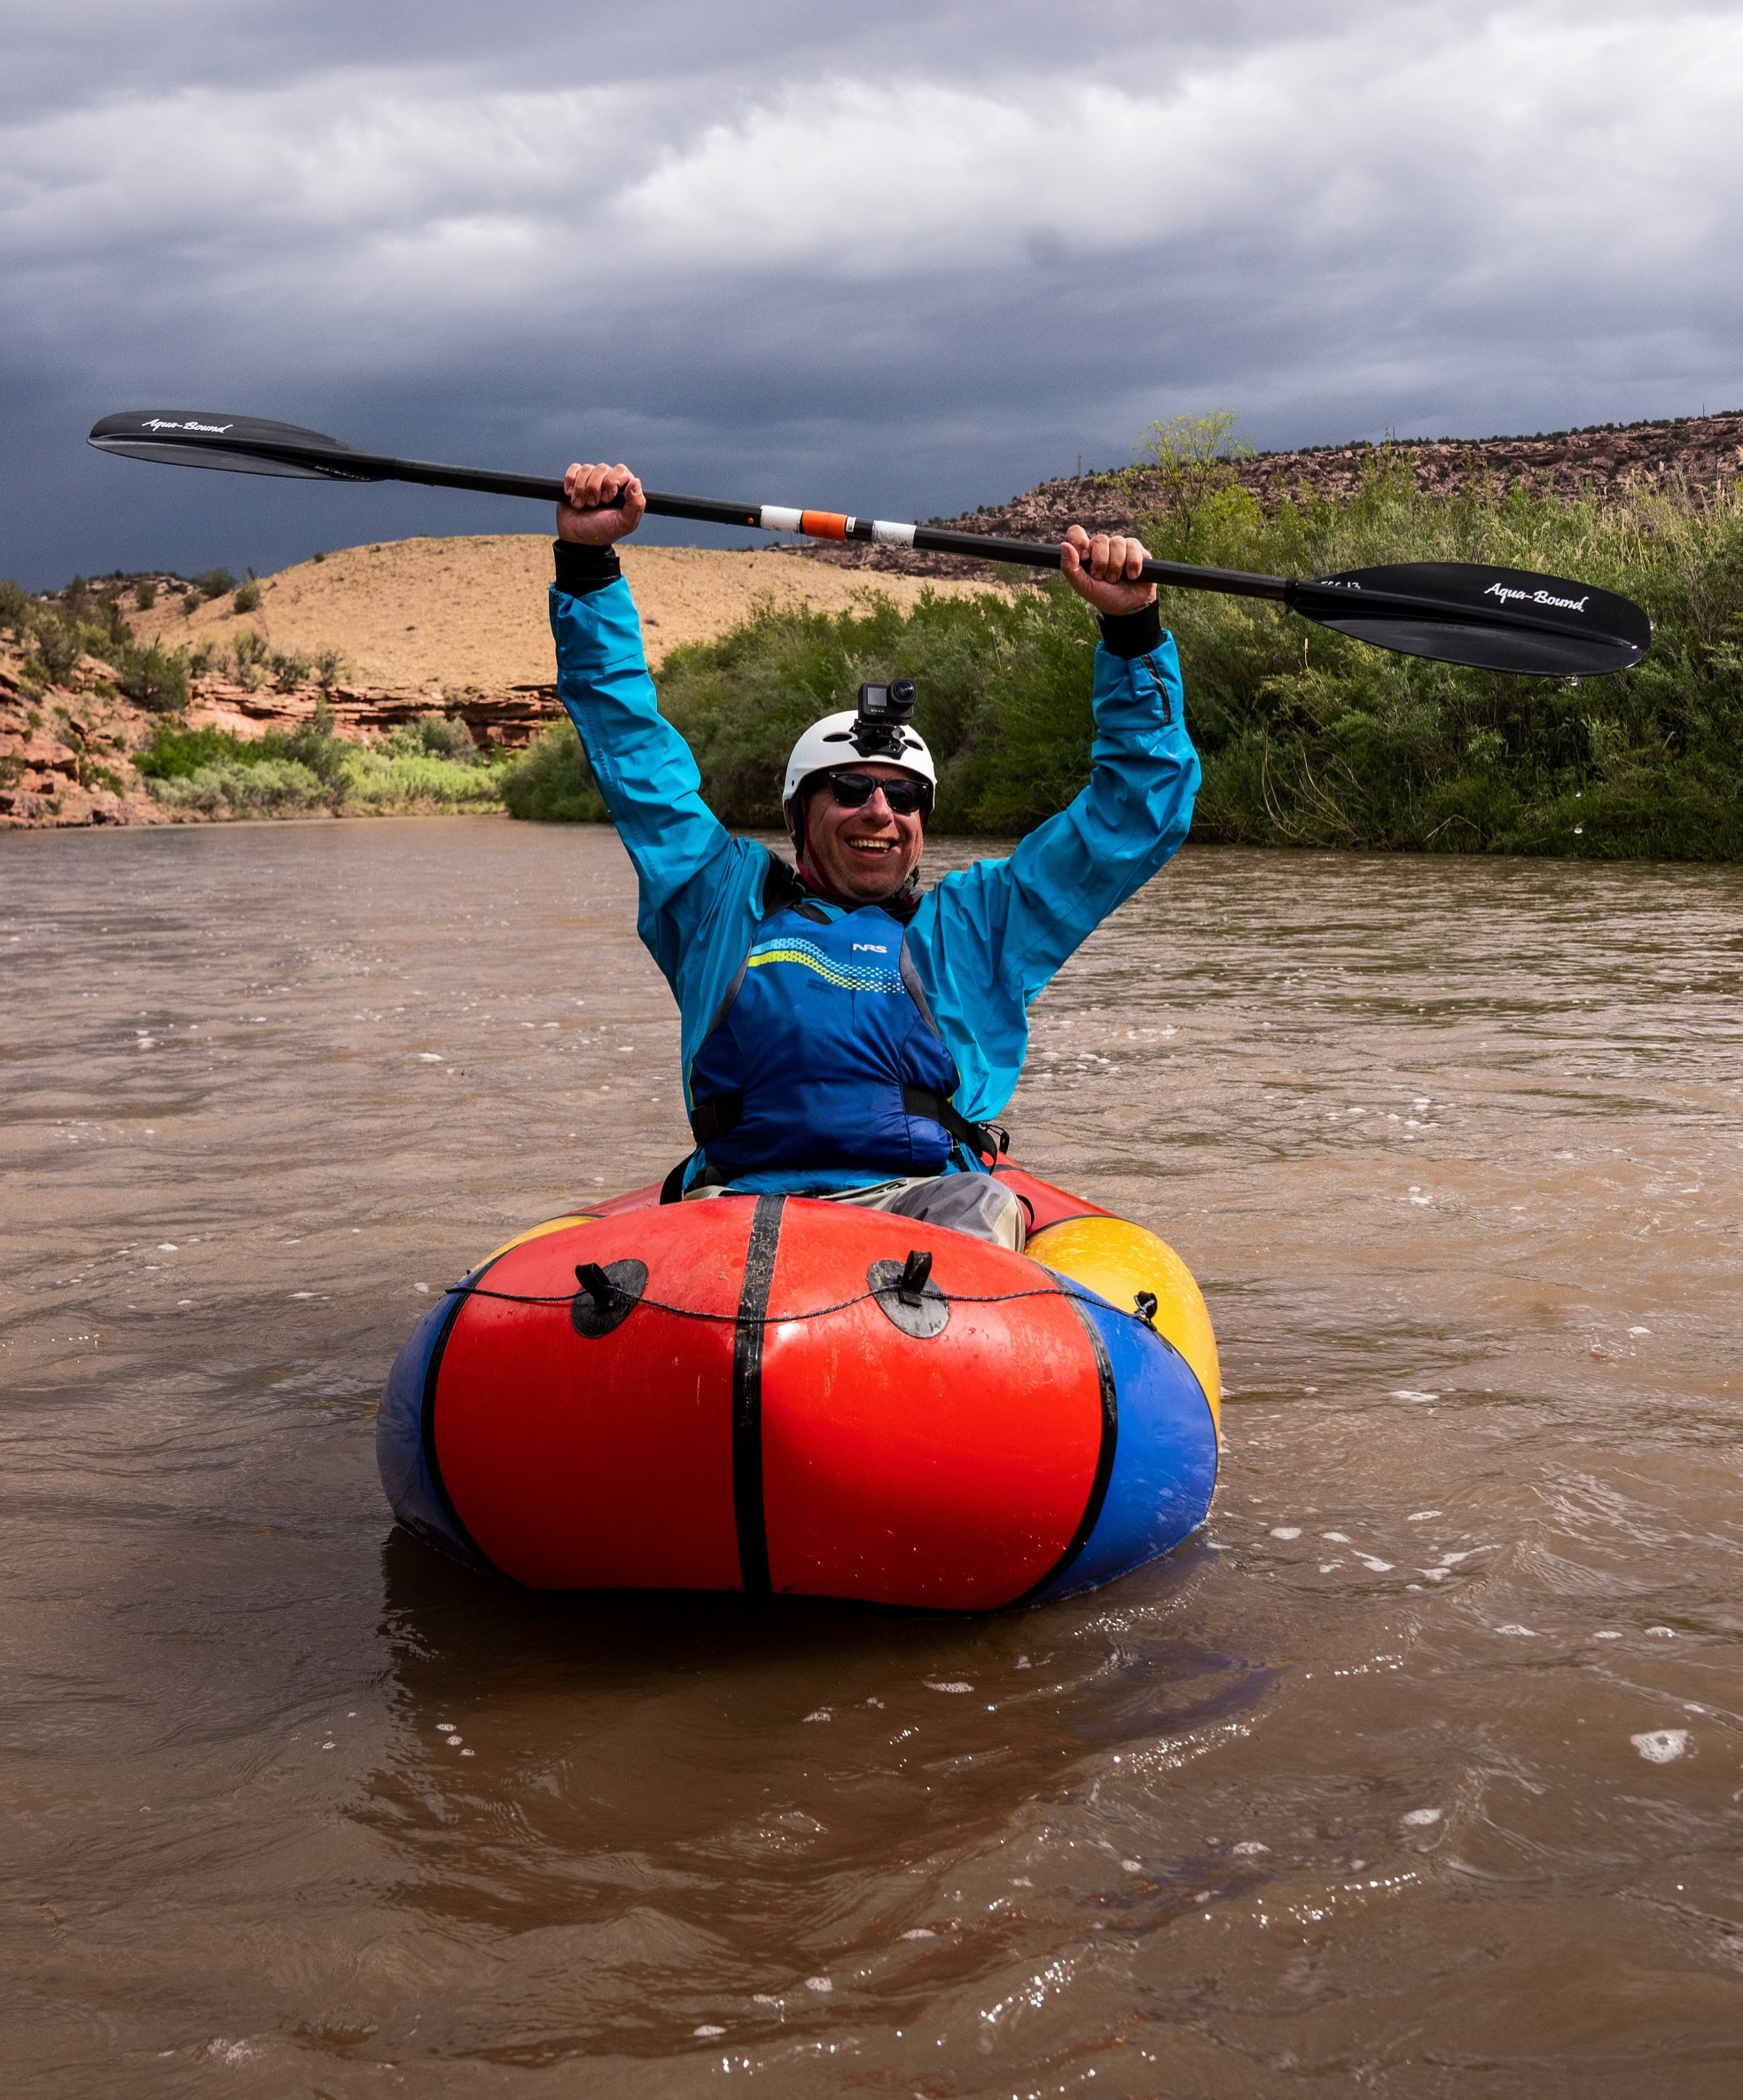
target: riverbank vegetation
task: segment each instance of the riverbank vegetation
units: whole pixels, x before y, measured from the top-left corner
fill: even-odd
[[[317,814],[356,815],[469,810],[501,807],[501,767],[474,749],[464,725],[435,715],[394,730],[383,745],[363,744],[334,735],[330,714],[319,705],[312,720],[293,731],[245,740],[216,729],[187,730],[176,721],[162,722],[134,762],[158,803],[174,814],[215,818]]]
[[[1265,506],[1239,484],[1228,418],[1161,425],[1147,434],[1144,466],[1162,505],[1138,526],[1155,554],[1229,568],[1309,575],[1398,560],[1473,560],[1580,579],[1636,599],[1652,613],[1657,634],[1648,662],[1627,674],[1575,683],[1501,676],[1394,656],[1293,619],[1265,603],[1176,591],[1162,608],[1181,650],[1190,725],[1206,770],[1192,836],[1208,841],[1387,850],[1471,851],[1706,860],[1743,858],[1743,507],[1734,489],[1700,500],[1673,488],[1606,501],[1512,491],[1434,495],[1416,488],[1405,453],[1378,449],[1356,496],[1336,502],[1309,495]],[[673,651],[658,675],[662,707],[692,745],[709,801],[731,824],[779,829],[778,784],[791,742],[819,713],[851,705],[859,682],[905,674],[920,684],[918,722],[940,761],[939,830],[1010,836],[1062,808],[1088,777],[1094,619],[1061,583],[1018,593],[922,602],[908,615],[874,600],[840,617],[768,608],[715,643]],[[509,769],[504,800],[516,816],[590,820],[605,814],[572,730],[559,726]]]

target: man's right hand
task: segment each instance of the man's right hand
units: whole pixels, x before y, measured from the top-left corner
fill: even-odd
[[[621,463],[615,465],[572,464],[564,475],[565,500],[557,506],[556,521],[558,536],[566,541],[598,547],[606,546],[633,532],[645,511],[645,499],[639,479]]]

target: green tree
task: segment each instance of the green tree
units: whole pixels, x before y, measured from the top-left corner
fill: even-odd
[[[1132,479],[1135,486],[1139,476],[1161,485],[1160,517],[1165,521],[1169,558],[1196,559],[1196,537],[1208,510],[1233,495],[1245,496],[1239,479],[1239,462],[1254,457],[1254,447],[1236,435],[1239,417],[1232,410],[1217,410],[1200,416],[1182,415],[1148,424],[1139,434]]]

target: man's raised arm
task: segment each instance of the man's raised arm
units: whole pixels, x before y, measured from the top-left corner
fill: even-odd
[[[557,649],[559,696],[582,741],[590,768],[639,878],[644,913],[662,914],[728,842],[728,834],[701,797],[700,775],[685,740],[659,713],[657,696],[645,660],[639,620],[614,549],[614,543],[634,531],[646,508],[640,481],[625,465],[575,464],[565,474],[566,498],[557,511],[556,580],[551,596],[551,620]]]

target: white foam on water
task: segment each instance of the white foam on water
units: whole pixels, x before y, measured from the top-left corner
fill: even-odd
[[[1322,1538],[1328,1542],[1348,1544],[1352,1542],[1348,1535],[1339,1531],[1327,1531],[1320,1534]]]
[[[1401,1818],[1403,1824],[1408,1827],[1419,1828],[1429,1827],[1442,1820],[1443,1811],[1437,1807],[1421,1807],[1406,1812]]]
[[[692,2037],[705,2039],[715,2039],[724,2035],[727,2030],[723,2026],[706,2024],[699,2026],[692,2029]]]
[[[1232,1853],[1239,1856],[1256,1856],[1269,1854],[1270,1848],[1260,1841],[1248,1839],[1237,1842],[1231,1848]]]
[[[1497,1626],[1494,1629],[1497,1635],[1521,1637],[1537,1637],[1534,1630],[1518,1622],[1505,1622]]]
[[[1644,1629],[1649,1637],[1673,1639],[1677,1637],[1676,1629],[1666,1626],[1655,1625]]]
[[[1441,1517],[1445,1513],[1438,1510],[1426,1510],[1411,1513],[1407,1518],[1406,1522],[1416,1523]]]
[[[956,1694],[972,1693],[974,1688],[971,1683],[958,1681],[924,1681],[926,1688],[941,1693]]]
[[[825,1975],[809,1978],[805,1980],[805,1988],[819,1994],[828,1994],[833,1990],[832,1980]]]
[[[934,1939],[938,1936],[933,1929],[922,1927],[915,1927],[904,1931],[900,1937],[904,1940],[912,1941]]]
[[[1300,1526],[1278,1526],[1271,1529],[1270,1535],[1279,1540],[1290,1541],[1299,1538],[1302,1534]]]

